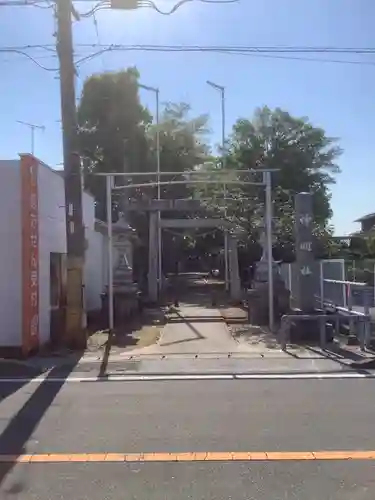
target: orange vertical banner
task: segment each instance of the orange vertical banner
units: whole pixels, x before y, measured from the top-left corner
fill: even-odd
[[[22,228],[22,303],[23,307],[22,316],[22,350],[25,355],[38,347],[39,341],[39,224],[38,201],[38,163],[37,159],[30,155],[21,155],[20,165],[21,171],[21,206]]]

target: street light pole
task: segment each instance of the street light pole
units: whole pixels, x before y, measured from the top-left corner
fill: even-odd
[[[157,172],[157,199],[160,200],[161,198],[160,173],[161,169],[160,140],[160,109],[159,88],[149,86],[141,84],[139,84],[139,87],[147,91],[153,92],[155,95],[156,103],[156,150]],[[161,213],[162,212],[158,211],[158,289],[160,293],[162,285],[162,243],[161,226],[160,222],[161,218]]]
[[[35,130],[38,129],[45,131],[45,126],[38,125],[22,121],[18,120],[17,121],[17,122],[30,128],[31,132],[31,154],[34,155],[35,137]]]
[[[222,163],[222,168],[225,169],[225,142],[226,120],[225,97],[225,87],[217,84],[211,81],[207,80],[207,84],[220,92],[221,100],[221,129]],[[224,232],[224,252],[225,274],[225,288],[227,292],[229,289],[228,250],[228,234],[226,230]],[[223,185],[224,193],[224,216],[227,217],[227,207],[226,203],[227,195],[227,188],[226,184]]]

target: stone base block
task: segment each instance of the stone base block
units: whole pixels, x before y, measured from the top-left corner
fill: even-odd
[[[320,344],[320,318],[306,320],[306,319],[297,320],[297,319],[291,322],[290,335],[290,342],[292,343],[299,344],[303,343]],[[326,342],[329,343],[333,341],[333,326],[326,324]],[[310,314],[321,314],[324,312],[320,310],[315,310]],[[300,313],[303,314],[307,314],[300,311],[295,311],[295,310],[291,313],[296,314]]]
[[[268,324],[269,320],[269,310],[268,283],[260,283],[254,282],[254,288],[247,291],[248,316],[250,324],[264,326]],[[283,283],[278,280],[275,280],[274,285],[274,316],[276,321],[279,321],[282,315],[287,313],[290,309],[290,292],[285,287]]]

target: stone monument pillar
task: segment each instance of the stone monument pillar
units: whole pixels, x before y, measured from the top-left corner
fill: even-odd
[[[296,251],[297,284],[296,301],[296,313],[310,316],[309,320],[302,319],[291,324],[290,333],[290,342],[317,342],[320,338],[320,342],[325,343],[328,339],[332,340],[332,330],[328,335],[325,321],[313,316],[318,315],[321,311],[316,308],[315,302],[314,291],[315,291],[313,273],[314,265],[313,242],[313,224],[312,193],[301,192],[297,194],[295,198],[295,229]]]
[[[295,223],[296,251],[297,283],[298,285],[296,297],[296,304],[297,308],[306,313],[314,312],[315,308],[313,269],[314,259],[312,244],[313,235],[312,230],[313,215],[312,204],[312,193],[303,192],[297,194],[295,198]]]
[[[137,307],[137,286],[133,281],[132,254],[132,244],[131,239],[132,229],[126,220],[124,215],[120,214],[119,220],[112,226],[113,232],[114,270],[113,277],[114,311],[116,320],[126,319]]]

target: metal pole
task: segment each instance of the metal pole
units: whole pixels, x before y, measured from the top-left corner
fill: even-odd
[[[150,86],[139,83],[138,86],[143,89],[147,91],[154,92],[156,99],[156,124],[157,128],[156,133],[156,146],[157,166],[156,170],[157,178],[157,199],[160,200],[161,198],[160,177],[161,169],[160,146],[160,129],[159,96],[159,89],[155,87]],[[162,277],[162,247],[161,226],[160,222],[161,218],[161,214],[160,209],[157,213],[157,221],[158,225],[157,232],[157,278],[157,288],[160,293],[162,283],[161,285]]]
[[[221,89],[221,102],[222,124],[222,169],[225,169],[225,164],[226,160],[225,155],[225,134],[226,124],[225,101],[225,89],[223,86]],[[228,251],[228,233],[226,229],[224,232],[224,243],[225,265],[225,288],[227,292],[229,289],[229,262]],[[227,217],[227,186],[225,182],[224,187],[224,214],[225,220]]]
[[[159,185],[173,185],[194,184],[219,184],[215,179],[215,181],[207,180],[184,180],[182,181],[161,181]],[[120,186],[114,186],[115,190],[125,189],[154,186],[158,184],[156,180],[156,182],[140,183],[129,184]],[[227,181],[227,184],[233,185],[237,184],[244,185],[260,186],[264,187],[263,183],[252,182],[232,181]]]
[[[326,347],[326,323],[325,318],[321,317],[319,320],[320,334],[320,347],[323,349],[327,348]]]
[[[159,201],[161,197],[160,181],[161,161],[160,154],[160,126],[159,105],[159,89],[154,89],[156,90],[155,95],[156,93],[156,123],[157,127],[156,136],[156,140],[157,162],[157,176],[158,184],[157,195]]]
[[[112,177],[108,176],[106,179],[106,194],[107,210],[107,225],[108,247],[108,307],[109,327],[110,333],[114,327],[114,311],[113,284],[113,247],[112,242],[113,240],[112,223]]]
[[[221,95],[221,110],[222,132],[222,169],[226,168],[225,167],[225,158],[224,154],[225,144],[225,129],[226,125],[225,102],[225,87],[210,81],[205,82],[213,88],[219,91]],[[226,230],[224,230],[224,252],[225,274],[225,288],[227,292],[229,288],[228,256],[228,235]],[[227,193],[227,187],[224,182],[224,194],[224,215],[226,219],[227,213],[227,207],[226,203]]]
[[[364,329],[364,350],[365,350],[370,347],[371,335],[370,309],[371,305],[371,299],[372,291],[370,286],[366,286],[363,291],[364,295],[364,313],[366,316],[363,327]]]
[[[34,139],[35,127],[33,126],[31,126],[31,152],[33,156],[34,154],[34,143],[35,143]]]
[[[17,122],[30,128],[31,138],[31,154],[34,155],[35,149],[35,130],[38,129],[42,130],[43,132],[45,129],[45,127],[43,126],[31,123],[18,120],[17,121]]]
[[[265,191],[266,197],[265,204],[266,226],[266,233],[267,255],[268,278],[269,308],[269,327],[271,331],[273,331],[274,323],[274,298],[273,275],[273,267],[272,244],[272,197],[271,174],[270,172],[265,172],[264,174],[266,186]]]
[[[320,308],[323,309],[324,307],[324,261],[320,261],[319,271],[320,287]]]
[[[288,274],[288,286],[289,290],[291,293],[292,295],[292,264],[290,263],[287,264]]]
[[[159,104],[159,89],[156,89],[156,123],[157,127],[156,136],[157,162],[157,182],[158,180],[157,189],[157,197],[159,201],[161,198],[160,173],[161,168],[160,147],[160,127]],[[161,213],[162,212],[158,211],[158,288],[159,294],[162,288],[162,231],[160,222],[161,220]]]
[[[342,258],[341,262],[342,266],[341,267],[341,271],[342,281],[344,281],[346,280],[345,267],[345,262]],[[343,292],[343,302],[345,306],[346,300],[346,293],[345,284],[342,288]]]
[[[239,169],[223,170],[211,171],[208,173],[212,176],[214,174],[218,176],[229,173],[258,173],[256,174],[262,173],[266,171],[271,172],[277,172],[281,169],[269,168],[250,168],[248,169]],[[149,171],[147,172],[129,172],[99,172],[94,175],[101,176],[108,176],[110,175],[114,177],[124,177],[145,176],[150,177],[157,176],[157,171]],[[207,176],[207,171],[192,170],[190,171],[183,171],[184,175],[202,175]],[[176,176],[181,175],[181,171],[164,171],[159,173],[162,176]]]

